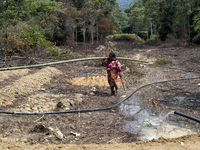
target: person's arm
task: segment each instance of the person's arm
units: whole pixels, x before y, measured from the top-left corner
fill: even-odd
[[[105,61],[105,65],[107,69],[111,69],[111,67],[109,59],[106,59]]]
[[[119,61],[117,61],[117,69],[119,73],[120,78],[122,78],[121,67],[121,63],[120,65]]]
[[[108,62],[108,59],[106,58],[102,61],[104,61],[104,65],[107,66]]]
[[[102,59],[102,65],[105,66],[107,65],[107,60],[108,58],[104,55],[102,56],[106,59]]]

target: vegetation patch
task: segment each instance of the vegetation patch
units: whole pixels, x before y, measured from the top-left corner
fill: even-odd
[[[158,56],[156,59],[155,63],[152,65],[164,65],[170,62],[171,58],[169,57]]]
[[[63,49],[58,47],[54,45],[55,46],[53,46],[47,49],[49,50],[46,52],[52,56],[57,57],[55,56],[65,55],[67,57],[72,59],[75,58],[75,54],[72,52],[73,48],[72,47],[65,49],[66,48]]]
[[[134,41],[143,42],[144,40],[135,34],[113,34],[115,35],[110,35],[105,38],[108,40],[119,41],[119,40]]]
[[[152,44],[159,43],[160,42],[159,35],[154,35],[152,36],[145,41],[146,44]]]

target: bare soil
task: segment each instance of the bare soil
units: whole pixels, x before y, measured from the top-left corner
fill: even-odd
[[[118,52],[117,56],[143,60],[148,61],[148,64],[131,61],[120,61],[122,65],[123,79],[126,91],[124,91],[121,81],[118,79],[119,91],[116,96],[110,96],[110,91],[107,83],[105,66],[101,66],[101,61],[84,61],[45,67],[0,72],[0,95],[1,110],[28,112],[44,112],[88,109],[103,108],[114,105],[121,100],[123,95],[127,95],[143,85],[155,82],[173,79],[199,77],[200,69],[200,47],[193,45],[185,45],[176,41],[167,42],[156,45],[142,44],[131,42],[116,42],[115,46]],[[123,130],[123,122],[124,116],[118,112],[118,106],[110,110],[81,113],[58,114],[44,115],[18,115],[0,114],[0,149],[162,149],[196,149],[200,146],[199,141],[200,134],[190,135],[178,138],[170,139],[165,139],[161,137],[157,140],[145,141],[139,141],[137,134],[132,134]],[[178,111],[192,116],[198,118],[200,114],[200,94],[199,79],[193,80],[184,80],[154,84],[145,87],[135,93],[139,97],[143,100],[146,107],[159,111],[161,109],[168,111]],[[78,44],[74,45],[69,45],[74,47],[74,53],[81,55],[84,57],[101,56],[96,49],[100,44],[89,45]],[[22,58],[13,60],[9,63],[14,66],[36,64],[48,62],[64,60],[65,55],[56,59],[28,58]],[[198,123],[178,116],[172,115],[170,120],[188,121],[192,124],[196,124],[199,129]]]

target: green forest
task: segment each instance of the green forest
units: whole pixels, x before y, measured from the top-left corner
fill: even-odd
[[[199,42],[200,30],[200,0],[139,0],[123,11],[119,10],[119,4],[114,0],[0,0],[0,50],[4,55],[36,53],[40,49],[44,49],[49,55],[58,55],[64,53],[70,53],[70,50],[62,50],[56,46],[64,45],[75,42],[90,43],[92,44],[100,41],[104,41],[111,35],[129,35],[139,37],[144,40],[153,40],[157,39],[164,41],[170,38],[174,38],[189,42]]]

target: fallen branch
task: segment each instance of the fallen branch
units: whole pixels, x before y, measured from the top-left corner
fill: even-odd
[[[44,117],[44,115],[38,119],[34,121],[34,123],[37,122]]]

